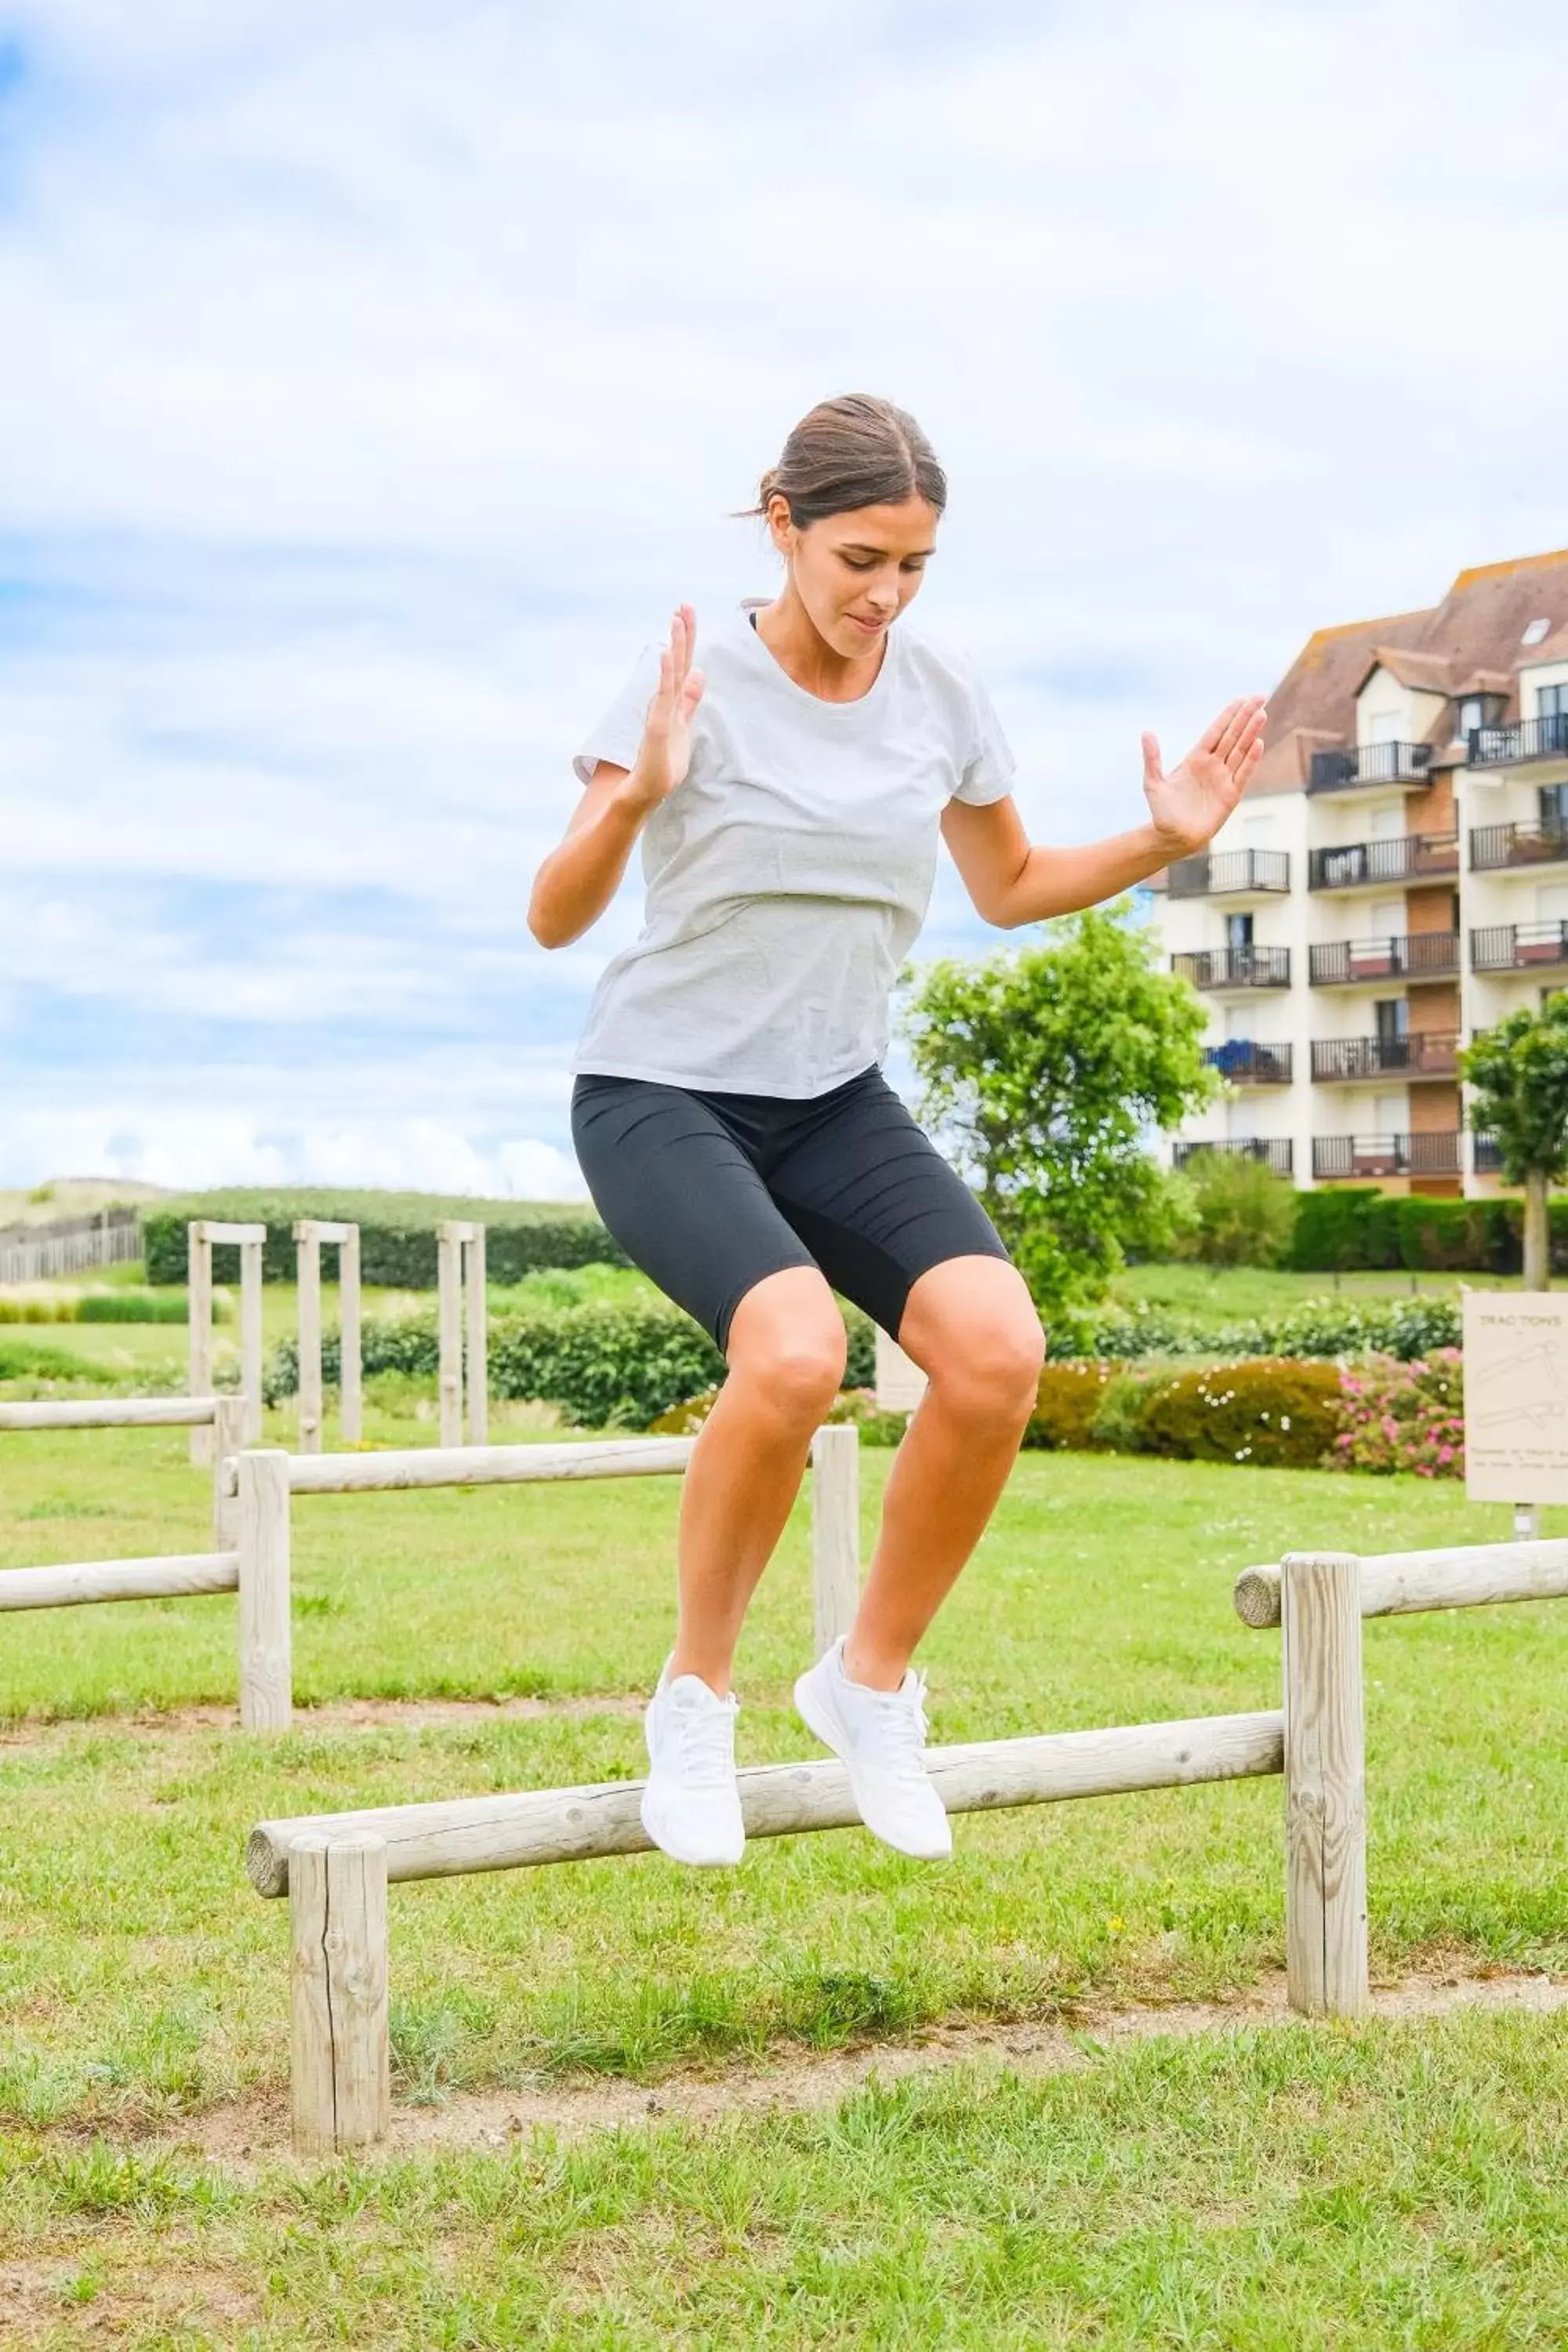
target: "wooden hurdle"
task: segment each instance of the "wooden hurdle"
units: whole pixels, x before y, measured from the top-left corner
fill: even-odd
[[[1286,1797],[1286,1907],[1289,1999],[1302,2012],[1359,2016],[1368,2005],[1359,1619],[1354,1564],[1343,1556],[1292,1557],[1285,1577],[1293,1635],[1287,1655],[1284,1710],[997,1740],[929,1751],[931,1776],[952,1814],[1283,1773]],[[295,2148],[310,2157],[366,2146],[384,2137],[389,2121],[387,1884],[635,1853],[650,1846],[639,1818],[640,1782],[619,1782],[263,1822],[250,1833],[246,1867],[258,1895],[290,1897],[293,2120]],[[745,1769],[737,1776],[748,1837],[759,1839],[857,1825],[847,1775],[836,1760]]]
[[[291,1228],[297,1249],[299,1373],[298,1378],[298,1451],[316,1454],[321,1451],[323,1410],[321,1252],[322,1245],[336,1246],[339,1255],[340,1428],[343,1443],[359,1444],[363,1433],[361,1339],[360,1228],[356,1223],[303,1218]]]
[[[58,1564],[0,1570],[0,1612],[238,1591],[238,1669],[241,1727],[257,1733],[286,1729],[289,1720],[289,1503],[287,1478],[277,1470],[287,1455],[233,1452],[241,1436],[247,1402],[240,1397],[114,1401],[79,1404],[0,1404],[0,1429],[188,1425],[215,1433],[214,1549],[210,1553]]]
[[[1364,1617],[1417,1613],[1436,1610],[1568,1597],[1568,1540],[1530,1541],[1357,1557],[1360,1614]],[[1281,1624],[1284,1564],[1248,1567],[1237,1579],[1232,1598],[1238,1615],[1251,1628],[1265,1628]]]
[[[198,1219],[187,1225],[189,1387],[194,1398],[210,1394],[213,1385],[212,1247],[237,1245],[240,1253],[240,1310],[241,1392],[247,1403],[242,1444],[254,1444],[261,1435],[263,1336],[261,1314],[263,1253],[268,1233],[264,1223],[231,1223]],[[192,1423],[190,1459],[203,1467],[216,1459],[210,1424]]]
[[[459,1447],[464,1444],[465,1391],[468,1444],[480,1447],[488,1442],[488,1380],[486,1230],[482,1223],[447,1220],[436,1226],[437,1249],[439,1367],[438,1379],[440,1443],[443,1447]]]

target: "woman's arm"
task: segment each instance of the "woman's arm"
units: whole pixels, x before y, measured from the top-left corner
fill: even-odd
[[[1005,929],[1089,907],[1113,897],[1209,841],[1236,807],[1263,752],[1266,712],[1263,698],[1249,698],[1229,705],[1177,769],[1167,776],[1162,772],[1158,743],[1152,734],[1143,735],[1144,788],[1151,822],[1117,836],[1078,847],[1052,848],[1029,844],[1012,796],[981,808],[950,799],[942,819],[942,833],[973,903],[985,919]]]
[[[551,949],[570,943],[590,928],[616,895],[638,834],[650,813],[685,780],[690,759],[691,721],[703,692],[702,673],[693,666],[695,617],[691,607],[682,605],[673,615],[669,643],[661,653],[659,679],[650,700],[635,765],[628,769],[600,760],[568,825],[566,836],[536,872],[527,919],[529,929],[541,945]]]

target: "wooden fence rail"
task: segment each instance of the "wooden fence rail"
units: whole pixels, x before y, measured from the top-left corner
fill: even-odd
[[[1556,1540],[1442,1549],[1358,1558],[1360,1612],[1363,1617],[1420,1612],[1440,1609],[1568,1597],[1568,1541]],[[1282,1567],[1264,1564],[1244,1570],[1236,1581],[1232,1597],[1237,1613],[1249,1627],[1265,1628],[1281,1623]]]
[[[1292,1559],[1286,1566],[1285,1703],[1282,1711],[1061,1733],[932,1749],[928,1761],[949,1812],[974,1811],[1282,1773],[1286,1781],[1285,1895],[1288,1987],[1292,2005],[1307,2012],[1357,2016],[1368,2006],[1360,1622],[1353,1560],[1327,1554]],[[649,1846],[638,1815],[642,1783],[622,1781],[264,1822],[250,1833],[246,1865],[258,1894],[290,1896],[293,2125],[296,2149],[313,2156],[364,2146],[384,2136],[389,2118],[387,1885],[391,1882],[635,1854]],[[844,1768],[835,1761],[752,1768],[737,1775],[748,1836],[763,1838],[852,1826],[858,1821]]]
[[[140,1219],[135,1211],[109,1211],[32,1227],[12,1227],[0,1234],[0,1285],[41,1281],[134,1260],[142,1255]]]

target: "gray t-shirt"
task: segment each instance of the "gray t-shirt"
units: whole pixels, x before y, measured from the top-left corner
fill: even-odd
[[[985,689],[965,658],[940,650],[901,619],[894,625],[870,692],[848,703],[823,700],[789,677],[752,625],[750,599],[698,638],[695,659],[706,675],[687,777],[647,817],[640,836],[646,895],[644,928],[603,970],[571,1069],[802,1100],[826,1092],[882,1060],[889,1045],[890,989],[928,909],[937,861],[941,812],[951,795],[980,806],[1005,797],[1016,766]],[[659,646],[647,645],[623,688],[574,757],[574,772],[586,784],[598,760],[632,767],[658,672]]]

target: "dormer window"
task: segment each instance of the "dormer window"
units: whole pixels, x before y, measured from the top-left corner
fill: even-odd
[[[1466,696],[1460,698],[1458,709],[1457,740],[1465,740],[1477,730],[1499,725],[1507,698],[1498,694],[1488,693]]]

